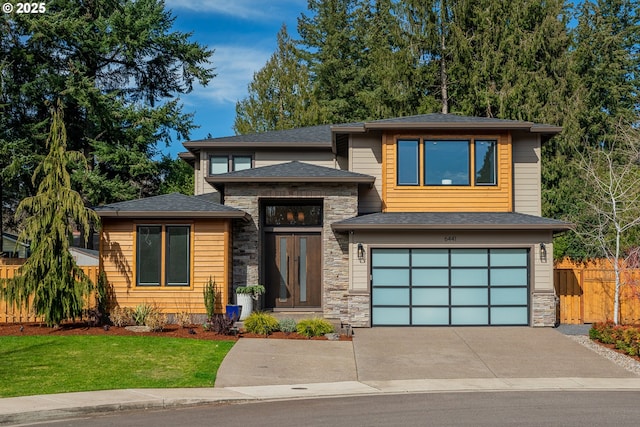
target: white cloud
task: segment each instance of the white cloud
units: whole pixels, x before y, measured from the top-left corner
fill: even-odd
[[[247,85],[252,81],[254,73],[263,67],[273,52],[269,50],[262,50],[241,46],[226,45],[215,47],[215,52],[213,56],[213,63],[217,75],[206,88],[195,84],[192,93],[187,96],[221,104],[234,104],[240,99],[247,95]],[[192,104],[183,96],[183,100],[186,105]]]
[[[185,9],[202,13],[216,13],[249,20],[261,20],[268,19],[281,20],[283,15],[292,9],[300,11],[306,10],[307,0],[276,0],[272,1],[256,0],[166,0],[166,6],[173,10]]]

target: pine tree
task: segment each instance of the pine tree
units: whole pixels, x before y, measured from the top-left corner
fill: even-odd
[[[81,230],[88,230],[91,223],[96,223],[100,220],[94,212],[86,208],[79,193],[71,189],[71,178],[68,168],[83,163],[84,159],[81,153],[67,150],[67,137],[63,117],[63,106],[59,101],[56,106],[51,108],[51,125],[46,145],[48,153],[37,167],[32,178],[33,185],[38,187],[36,196],[25,198],[19,205],[15,216],[24,216],[24,228],[20,234],[19,241],[31,243],[31,255],[18,271],[16,277],[3,281],[0,294],[7,303],[29,309],[37,316],[43,318],[47,325],[54,326],[66,319],[73,319],[81,315],[87,297],[92,289],[93,285],[82,269],[77,266],[69,250],[71,234],[76,227]]]
[[[276,51],[270,58],[263,68],[254,74],[253,80],[248,87],[248,96],[236,104],[236,118],[234,124],[234,129],[238,134],[242,134],[294,128],[314,125],[321,121],[316,100],[312,90],[309,70],[301,61],[294,43],[288,35],[286,26],[283,25],[277,37],[278,41]]]

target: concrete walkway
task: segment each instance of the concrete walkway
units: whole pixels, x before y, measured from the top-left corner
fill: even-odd
[[[215,388],[191,389],[142,389],[72,393],[0,399],[0,426],[62,418],[84,414],[132,409],[167,408],[180,406],[298,398],[331,397],[414,392],[564,390],[640,390],[640,378],[552,329],[516,328],[376,328],[357,330],[353,342],[241,339],[228,354],[219,370]]]

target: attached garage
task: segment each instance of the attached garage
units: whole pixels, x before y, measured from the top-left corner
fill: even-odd
[[[567,230],[572,225],[559,221],[520,213],[470,212],[422,212],[418,213],[378,213],[359,216],[331,225],[336,232],[346,232],[349,236],[349,291],[347,295],[349,321],[353,326],[554,326],[556,321],[556,301],[553,282],[553,234]]]
[[[529,287],[530,281],[529,250],[522,248],[500,248],[490,249],[468,248],[371,248],[371,322],[373,326],[401,325],[405,326],[432,325],[529,325]]]

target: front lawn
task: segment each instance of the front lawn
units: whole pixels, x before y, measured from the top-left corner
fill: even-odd
[[[0,336],[0,397],[7,397],[82,391],[135,388],[212,387],[220,364],[233,345],[234,341],[213,341],[158,337],[94,336]]]

